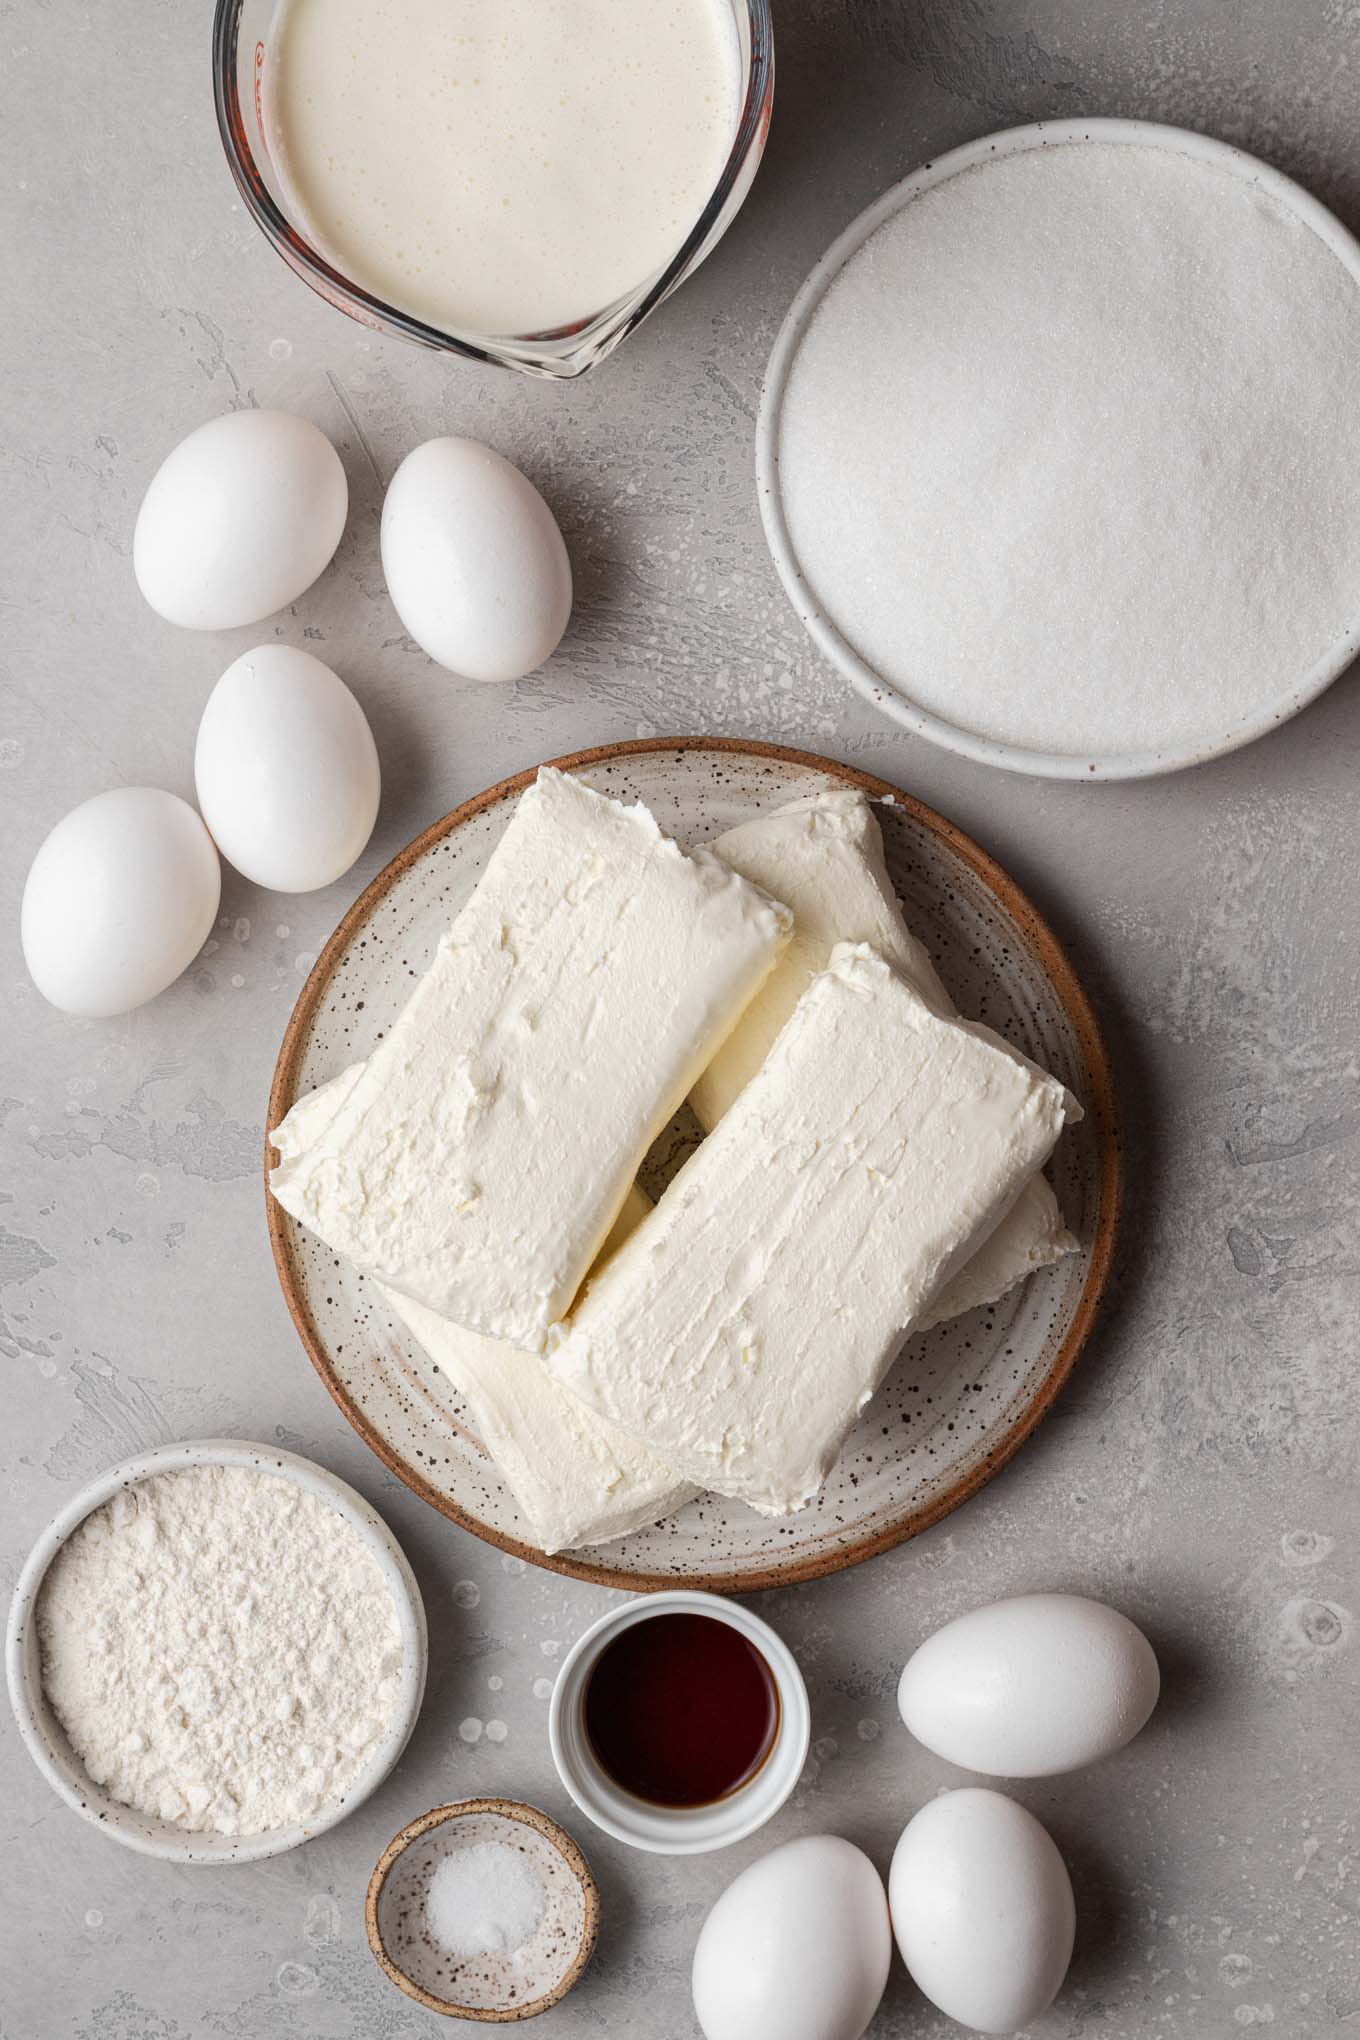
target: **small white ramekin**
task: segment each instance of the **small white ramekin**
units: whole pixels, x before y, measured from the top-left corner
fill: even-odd
[[[390,1773],[409,1739],[423,1699],[428,1659],[426,1618],[416,1579],[392,1532],[356,1491],[324,1469],[296,1455],[249,1441],[211,1440],[165,1446],[106,1470],[75,1496],[48,1525],[28,1556],[12,1599],[6,1637],[6,1671],[11,1704],[22,1739],[39,1770],[64,1802],[110,1837],[139,1853],[183,1863],[240,1863],[280,1854],[336,1825],[374,1792]],[[95,1785],[74,1755],[44,1696],[35,1608],[46,1573],[60,1547],[87,1516],[121,1490],[155,1476],[207,1465],[258,1469],[296,1485],[327,1503],[358,1533],[377,1564],[392,1595],[402,1636],[403,1662],[398,1710],[378,1753],[344,1800],[326,1808],[312,1822],[245,1836],[190,1832],[146,1815],[110,1797]]]
[[[549,1708],[550,1749],[561,1781],[576,1806],[597,1826],[617,1840],[654,1853],[696,1854],[728,1847],[759,1829],[785,1804],[801,1776],[809,1747],[811,1719],[806,1686],[794,1656],[772,1628],[736,1602],[699,1591],[671,1590],[651,1594],[608,1611],[582,1634],[560,1667]],[[589,1677],[604,1648],[624,1629],[659,1615],[676,1612],[701,1614],[728,1624],[747,1638],[769,1666],[779,1695],[780,1721],[773,1749],[755,1777],[723,1800],[696,1809],[670,1808],[643,1801],[622,1790],[603,1770],[592,1751],[584,1724],[583,1702]]]

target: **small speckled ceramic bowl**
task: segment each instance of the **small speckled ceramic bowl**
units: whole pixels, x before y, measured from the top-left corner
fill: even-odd
[[[22,1739],[39,1770],[62,1800],[103,1832],[139,1853],[184,1863],[236,1863],[282,1854],[337,1824],[372,1794],[392,1770],[410,1737],[423,1699],[428,1659],[426,1620],[417,1582],[394,1535],[357,1492],[328,1471],[299,1456],[246,1441],[212,1439],[162,1447],[105,1471],[74,1497],[53,1519],[28,1555],[11,1604],[6,1640],[6,1671],[11,1704]],[[372,1763],[345,1798],[329,1806],[311,1822],[244,1836],[191,1832],[151,1817],[109,1796],[93,1783],[75,1756],[42,1691],[40,1642],[34,1613],[48,1569],[60,1548],[86,1518],[120,1491],[156,1476],[202,1466],[221,1466],[263,1471],[312,1493],[334,1509],[363,1540],[391,1592],[402,1637],[403,1663],[398,1710]]]
[[[811,1718],[806,1684],[793,1654],[770,1626],[736,1602],[698,1591],[672,1590],[653,1594],[610,1609],[584,1632],[563,1661],[550,1701],[549,1734],[552,1757],[565,1788],[583,1813],[613,1838],[654,1854],[700,1854],[729,1846],[757,1831],[781,1809],[799,1781],[809,1750]],[[770,1752],[754,1775],[736,1790],[713,1804],[695,1807],[667,1807],[644,1801],[618,1786],[598,1761],[585,1728],[584,1703],[590,1676],[605,1647],[632,1624],[675,1612],[707,1616],[737,1629],[763,1658],[774,1680],[779,1702],[779,1723]]]
[[[600,1907],[598,1888],[584,1856],[569,1835],[544,1813],[522,1802],[478,1798],[437,1807],[409,1824],[388,1844],[371,1877],[365,1908],[366,1930],[374,1955],[391,1982],[425,2008],[445,2016],[490,2023],[519,2022],[551,2009],[573,1988],[589,1962],[597,1937]],[[514,1851],[542,1882],[544,1902],[541,1916],[530,1937],[517,1948],[458,1957],[441,1947],[427,1924],[426,1900],[439,1867],[456,1852],[489,1845]]]

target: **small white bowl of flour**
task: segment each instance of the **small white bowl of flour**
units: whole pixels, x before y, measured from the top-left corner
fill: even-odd
[[[401,1756],[420,1708],[428,1663],[425,1617],[415,1577],[391,1532],[353,1489],[306,1459],[245,1441],[205,1441],[162,1448],[106,1471],[59,1513],[28,1556],[11,1607],[6,1646],[8,1687],[19,1730],[36,1764],[66,1803],[127,1846],[146,1854],[186,1862],[241,1862],[279,1854],[333,1826],[374,1791]]]

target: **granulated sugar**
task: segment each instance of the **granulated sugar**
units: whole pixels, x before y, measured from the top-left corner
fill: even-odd
[[[794,356],[782,407],[779,448],[784,517],[800,569],[829,619],[869,666],[923,707],[976,733],[1035,749],[1094,756],[1206,746],[1292,690],[1360,617],[1360,290],[1340,260],[1309,227],[1235,171],[1151,145],[1074,142],[987,160],[917,197],[875,231],[837,276]]]
[[[273,1475],[242,1467],[202,1466],[155,1476],[117,1494],[82,1523],[56,1555],[37,1606],[44,1691],[85,1771],[115,1799],[186,1830],[245,1836],[304,1822],[345,1797],[372,1761],[396,1714],[403,1653],[396,1607],[379,1567],[353,1527],[321,1498]]]

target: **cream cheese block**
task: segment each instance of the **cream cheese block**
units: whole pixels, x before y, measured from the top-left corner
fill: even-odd
[[[849,788],[800,799],[734,827],[707,846],[745,878],[782,899],[794,912],[794,933],[788,948],[694,1087],[690,1100],[703,1126],[711,1131],[756,1073],[812,977],[825,968],[837,941],[871,944],[938,1011],[952,1018],[956,1010],[922,944],[908,931],[887,872],[880,829],[868,799]],[[1078,1243],[1066,1227],[1054,1193],[1041,1173],[1034,1175],[994,1233],[954,1275],[916,1326],[917,1331],[997,1300],[1026,1277],[1077,1250]]]
[[[978,1028],[942,1016],[868,945],[841,945],[804,993],[760,1069],[624,1246],[610,1259],[548,1346],[547,1363],[562,1385],[663,1456],[679,1475],[778,1517],[795,1511],[816,1495],[856,1417],[945,1282],[1006,1214],[1021,1187],[1047,1158],[1074,1104],[1064,1087]]]
[[[660,1520],[689,1499],[695,1489],[658,1461],[646,1447],[588,1409],[550,1376],[540,1359],[516,1347],[485,1339],[378,1284],[377,1291],[468,1407],[476,1431],[493,1458],[526,1521],[531,1541],[545,1553],[608,1542]],[[364,1065],[358,1064],[298,1101],[271,1137],[282,1158],[293,1161],[315,1144],[358,1079]],[[629,1193],[602,1251],[601,1261],[617,1248],[651,1208],[636,1186]]]
[[[569,1306],[618,1214],[644,1155],[776,961],[790,934],[791,915],[708,852],[685,853],[641,805],[627,807],[547,768],[524,794],[484,873],[402,1013],[372,1054],[317,1142],[273,1172],[274,1193],[312,1232],[374,1279],[481,1335],[535,1349]]]

